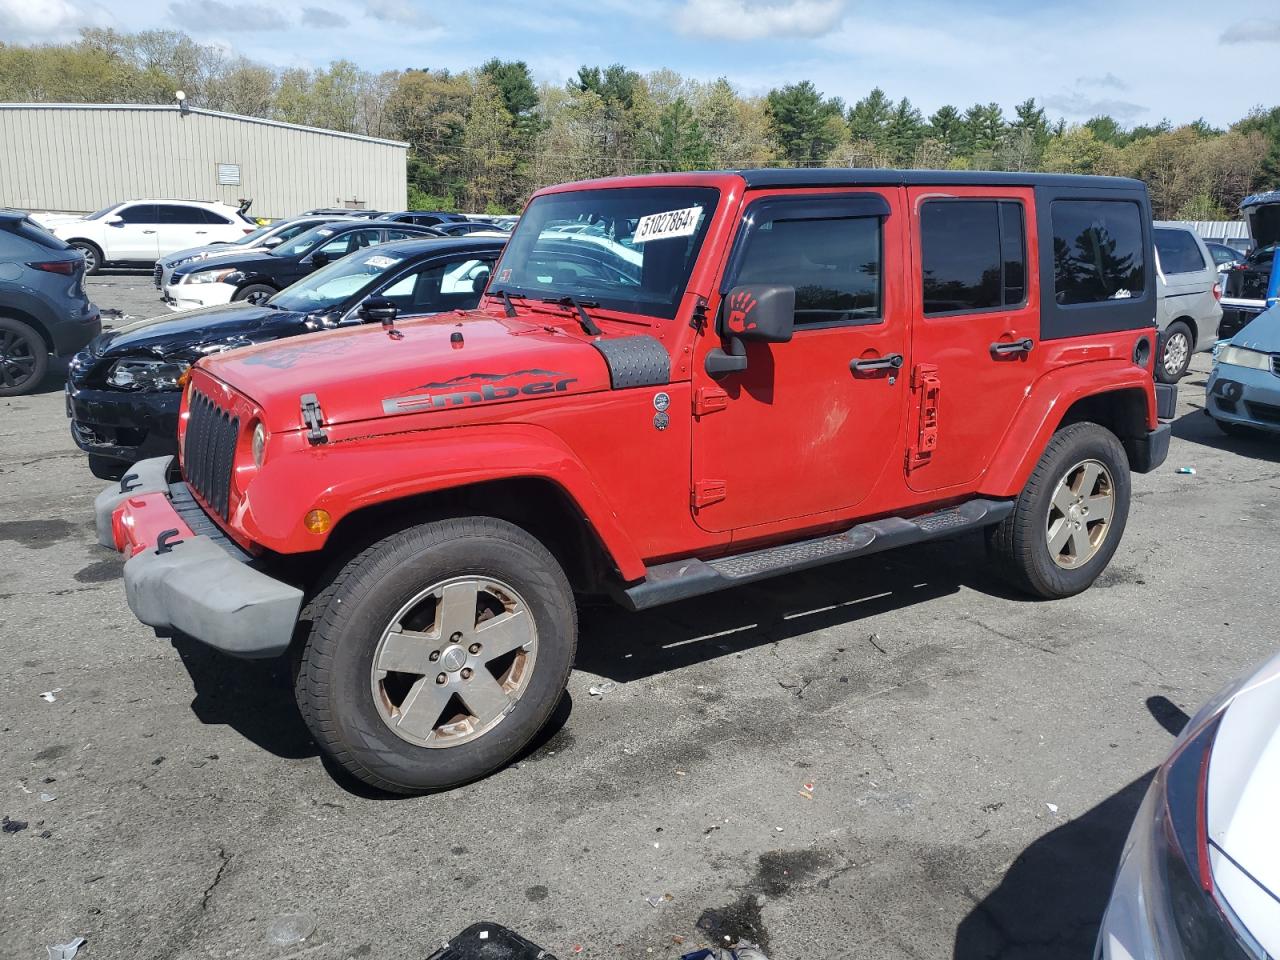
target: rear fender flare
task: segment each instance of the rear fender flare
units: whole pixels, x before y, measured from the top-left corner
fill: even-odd
[[[285,554],[322,550],[328,537],[307,532],[302,520],[311,509],[328,511],[336,528],[343,518],[368,507],[497,480],[533,478],[548,481],[556,485],[583,516],[625,579],[643,578],[645,563],[610,505],[579,458],[555,433],[533,425],[487,425],[369,437],[295,449],[267,462],[250,484],[232,520],[250,540]]]
[[[1015,420],[1004,437],[980,486],[980,495],[995,497],[1015,497],[1020,493],[1052,437],[1073,405],[1084,398],[1124,390],[1140,390],[1146,397],[1146,423],[1148,430],[1158,427],[1153,379],[1150,372],[1125,360],[1114,359],[1059,367],[1037,380],[1020,408]]]

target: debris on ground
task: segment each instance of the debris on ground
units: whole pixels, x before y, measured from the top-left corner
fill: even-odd
[[[815,782],[806,782],[803,784],[799,795],[803,798],[811,800],[814,798]]]
[[[48,960],[74,960],[80,949],[87,941],[85,937],[77,937],[67,943],[47,946]]]
[[[1052,813],[1057,813],[1059,809],[1058,805],[1053,803],[1046,802],[1046,806],[1050,811]]]
[[[0,830],[5,833],[16,833],[28,828],[28,821],[12,820],[6,815],[0,825]]]
[[[1189,466],[1183,466],[1178,468],[1176,472],[1179,474],[1188,475],[1196,475],[1196,468]]]
[[[284,914],[273,920],[268,929],[267,938],[270,943],[277,946],[289,946],[305,941],[316,929],[316,920],[307,914]]]
[[[38,797],[39,801],[46,803],[51,802],[57,799],[56,795],[44,792],[41,792]]]
[[[52,703],[56,701],[56,694],[62,691],[61,687],[52,689],[54,690],[42,692],[39,697],[49,703]]]
[[[664,894],[645,896],[646,901],[652,908],[656,909],[664,903],[672,901],[675,898],[669,893]]]
[[[717,948],[705,948],[683,955],[679,960],[768,960],[767,956],[757,944],[744,940],[733,945]]]
[[[595,684],[589,687],[588,692],[592,697],[602,698],[616,687],[616,683],[612,681],[604,681],[598,684]]]
[[[887,652],[883,646],[881,646],[880,639],[878,633],[872,633],[868,638],[868,642],[878,651],[882,654],[887,654]]]

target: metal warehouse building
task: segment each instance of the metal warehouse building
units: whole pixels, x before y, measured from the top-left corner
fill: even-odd
[[[252,198],[251,216],[278,218],[321,206],[397,210],[405,208],[407,143],[173,105],[0,104],[0,205],[36,211],[89,212],[115,202],[139,198],[219,200],[233,205]]]

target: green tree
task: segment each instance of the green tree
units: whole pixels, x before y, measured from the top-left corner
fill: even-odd
[[[907,98],[903,98],[892,110],[884,132],[883,146],[891,162],[900,166],[910,163],[927,134],[928,130],[920,110],[913,106]]]
[[[1256,186],[1271,189],[1280,188],[1280,106],[1266,110],[1261,107],[1256,107],[1241,121],[1232,128],[1234,132],[1245,134],[1255,133],[1261,135],[1267,143],[1267,150],[1262,161]]]
[[[709,168],[712,163],[712,149],[691,106],[680,96],[662,108],[655,145],[657,169],[668,171],[683,171]]]
[[[1005,133],[1005,121],[1001,107],[995,102],[987,104],[975,104],[965,112],[963,119],[968,145],[973,152],[992,152],[998,147]]]
[[[773,135],[785,160],[793,164],[815,163],[823,160],[831,149],[840,141],[839,123],[844,108],[838,98],[827,99],[807,80],[770,91],[766,98],[766,112]]]
[[[953,105],[943,105],[929,117],[929,136],[942,144],[953,154],[967,152],[969,144],[967,130],[960,112]]]
[[[848,122],[850,139],[855,142],[864,141],[874,144],[878,148],[882,147],[885,143],[894,112],[894,105],[881,88],[876,87],[865,97],[857,101],[848,111]]]

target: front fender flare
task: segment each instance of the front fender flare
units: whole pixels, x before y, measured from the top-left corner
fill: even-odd
[[[539,426],[514,424],[460,427],[363,438],[295,449],[267,462],[249,484],[231,522],[251,540],[280,553],[312,552],[323,548],[328,536],[310,533],[303,527],[303,517],[314,508],[328,511],[336,527],[342,519],[362,509],[412,497],[496,480],[529,478],[546,480],[556,485],[585,518],[625,579],[638,579],[644,576],[645,564],[615,512],[580,459],[557,435]]]
[[[1012,425],[1004,437],[980,486],[980,495],[996,497],[1015,497],[1021,492],[1055,431],[1072,405],[1087,397],[1127,390],[1140,390],[1146,398],[1146,425],[1149,430],[1158,426],[1153,378],[1150,372],[1126,360],[1111,359],[1084,364],[1074,364],[1057,368],[1044,375],[1033,384]]]

